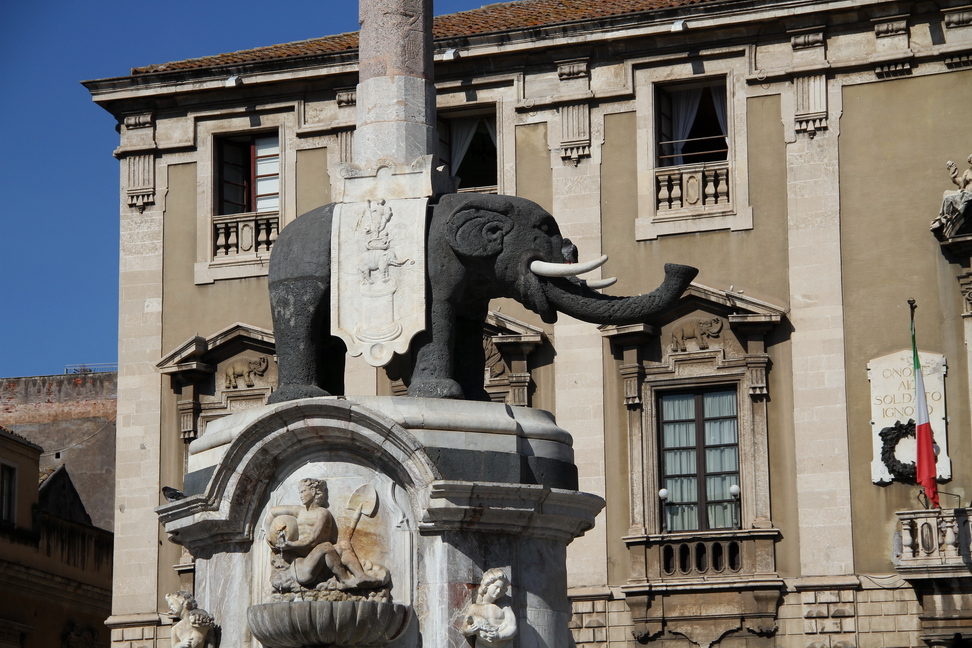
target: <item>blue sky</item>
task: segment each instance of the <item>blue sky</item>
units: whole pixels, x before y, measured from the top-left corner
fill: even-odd
[[[108,1],[8,0],[0,4],[0,119],[4,155],[0,155],[0,223],[4,232],[0,258],[0,377],[61,374],[66,365],[116,362],[117,358],[118,235],[119,165],[111,153],[118,144],[114,118],[93,103],[80,81],[128,75],[130,68],[357,30],[357,3],[353,0],[295,0],[281,3],[172,0],[160,5]],[[491,0],[435,0],[436,15],[477,8]]]

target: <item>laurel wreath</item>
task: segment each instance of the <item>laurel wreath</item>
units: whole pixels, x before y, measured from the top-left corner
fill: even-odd
[[[881,460],[895,479],[913,483],[916,475],[916,467],[914,462],[905,463],[898,460],[895,454],[896,448],[901,439],[916,436],[914,419],[909,419],[907,424],[897,421],[894,425],[880,430],[879,435],[882,441]]]

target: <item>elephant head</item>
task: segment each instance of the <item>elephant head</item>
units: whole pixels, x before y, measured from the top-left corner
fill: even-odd
[[[614,283],[614,279],[587,282],[575,276],[596,269],[607,260],[606,255],[590,263],[570,264],[564,259],[564,241],[555,219],[537,204],[518,197],[475,194],[451,194],[442,197],[434,209],[429,235],[428,264],[432,292],[431,337],[420,346],[409,395],[466,398],[471,390],[482,396],[481,323],[485,318],[490,298],[511,297],[540,315],[544,322],[555,323],[558,311],[587,322],[602,324],[627,324],[647,321],[673,305],[698,272],[694,267],[666,264],[666,278],[659,288],[648,294],[631,297],[617,297],[600,294],[597,289]]]
[[[707,320],[700,320],[699,325],[700,331],[707,336],[713,338],[718,336],[722,329],[723,324],[722,319],[718,317]]]
[[[432,228],[441,227],[452,252],[468,271],[485,275],[493,289],[492,297],[508,297],[516,299],[535,312],[547,323],[555,322],[559,311],[582,320],[600,324],[625,324],[646,321],[666,309],[678,298],[698,272],[694,267],[666,264],[666,279],[660,287],[651,293],[634,297],[614,297],[601,294],[596,289],[612,285],[616,279],[585,281],[576,277],[595,269],[608,260],[606,256],[587,263],[567,263],[563,256],[564,240],[555,219],[537,204],[525,199],[508,196],[468,194],[451,194],[443,197],[435,211]]]

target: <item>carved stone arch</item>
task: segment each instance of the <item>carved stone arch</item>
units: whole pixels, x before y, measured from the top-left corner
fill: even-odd
[[[243,550],[253,542],[258,513],[266,499],[269,487],[298,465],[323,458],[327,454],[351,457],[388,476],[408,493],[412,510],[416,517],[425,507],[429,484],[442,476],[413,434],[383,415],[346,399],[328,398],[288,402],[213,422],[206,435],[190,446],[189,473],[186,477],[187,491],[192,483],[207,482],[201,492],[158,508],[159,517],[171,539],[188,548],[193,554],[208,553],[216,546],[236,545]]]

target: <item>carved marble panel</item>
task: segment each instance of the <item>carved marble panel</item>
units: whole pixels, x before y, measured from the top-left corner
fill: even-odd
[[[269,497],[256,520],[253,578],[259,601],[270,602],[306,600],[370,600],[411,604],[413,591],[412,534],[415,526],[406,492],[388,476],[357,460],[339,453],[324,453],[329,456],[281,471],[279,481],[271,484]],[[326,537],[303,548],[297,547],[307,539],[299,536],[307,530],[300,525],[301,517],[310,514],[308,506],[318,506],[315,512],[329,520]],[[323,481],[323,499],[308,505],[301,491],[308,479]],[[280,538],[288,534],[287,539],[296,548],[279,551]],[[329,552],[334,555],[335,570],[328,566],[333,562]]]
[[[898,438],[902,435],[881,435],[882,430],[894,427],[897,422],[904,424],[915,418],[915,389],[911,350],[904,350],[873,359],[866,365],[870,384],[871,424],[873,455],[871,464],[872,482],[877,483],[888,483],[895,479],[881,455],[887,444],[894,444],[889,451],[901,463],[911,463],[915,461],[916,446],[914,436]],[[934,440],[940,449],[937,464],[939,479],[949,479],[951,474],[946,425],[947,418],[945,385],[946,361],[943,355],[919,351],[930,421]]]
[[[393,198],[389,197],[337,205],[335,211],[332,241],[333,259],[340,255],[340,263],[332,287],[333,333],[345,341],[352,356],[362,355],[371,366],[383,366],[391,360],[393,353],[406,354],[413,335],[424,329],[425,319],[424,296],[424,223],[427,200],[423,198]]]

